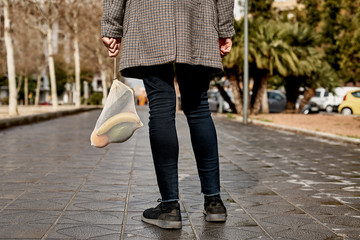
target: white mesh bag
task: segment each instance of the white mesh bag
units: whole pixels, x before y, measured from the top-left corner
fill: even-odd
[[[104,147],[110,143],[119,143],[124,142],[130,138],[137,129],[143,126],[143,125],[136,111],[135,105],[134,92],[126,85],[115,78],[113,81],[111,88],[103,109],[97,121],[90,138],[92,146],[100,148]]]

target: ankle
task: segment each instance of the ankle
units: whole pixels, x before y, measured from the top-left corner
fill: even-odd
[[[204,195],[205,200],[206,199],[213,198],[221,198],[219,192],[218,194],[210,195]]]

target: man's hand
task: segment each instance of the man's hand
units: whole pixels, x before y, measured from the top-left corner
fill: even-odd
[[[221,57],[225,57],[228,53],[230,53],[232,46],[232,42],[231,38],[219,38],[219,43],[220,53]]]
[[[108,50],[110,52],[108,52],[110,57],[116,57],[118,54],[120,50],[120,46],[121,38],[117,39],[105,37],[103,37],[102,40],[105,46]]]

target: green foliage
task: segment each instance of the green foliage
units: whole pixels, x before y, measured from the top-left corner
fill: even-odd
[[[28,94],[32,93],[33,98],[35,98],[36,88],[36,83],[37,85],[36,79],[33,79],[32,76],[28,76]],[[25,81],[24,76],[23,76],[18,77],[17,85],[19,81],[19,78],[22,78],[22,82],[21,87],[18,94],[18,99],[24,100],[23,99],[25,98],[25,94],[24,89]]]
[[[92,90],[92,86],[91,84],[95,73],[92,71],[86,70],[82,70],[80,75],[81,91],[81,96],[83,96],[84,92],[84,81],[88,82],[89,92],[89,94]]]
[[[313,0],[303,0],[299,1],[305,8],[292,11],[276,13],[271,10],[272,0],[250,0],[249,5],[250,12],[249,27],[249,50],[250,76],[258,81],[260,75],[267,77],[270,87],[278,87],[284,84],[288,91],[296,91],[297,87],[301,86],[313,88],[324,87],[330,91],[344,82],[360,82],[360,0],[327,0],[323,1]],[[223,61],[225,69],[235,69],[242,75],[244,42],[243,29],[243,21],[235,21],[236,34],[233,39],[233,50]],[[293,13],[296,17],[290,20],[288,18],[288,13]]]
[[[0,105],[9,105],[9,98],[7,97],[3,98],[0,98]]]
[[[323,87],[327,89],[329,90],[327,91],[333,91],[334,88],[340,86],[340,83],[337,75],[335,71],[327,62],[323,61],[317,67],[316,71],[307,79],[306,84],[308,86],[313,87],[311,88]]]
[[[324,49],[327,62],[337,71],[340,69],[339,62],[339,47],[337,39],[338,39],[340,32],[342,28],[340,19],[341,1],[337,0],[328,0],[324,2],[323,11],[322,25],[321,29],[323,48]]]
[[[227,57],[223,58],[223,64],[225,69],[230,69],[235,68],[237,71],[242,72],[244,49],[244,38],[243,31],[244,33],[243,27],[244,23],[243,20],[239,20],[241,21],[235,21],[234,24],[235,31],[235,35],[232,39],[232,49],[230,53]]]
[[[8,86],[8,79],[6,75],[2,76],[0,78],[0,86]]]
[[[349,1],[343,1],[343,12],[340,17],[341,18],[342,28],[340,32],[337,40],[337,44],[339,53],[337,58],[339,67],[338,73],[342,79],[346,82],[360,82],[360,17],[360,8],[359,1],[355,2]]]
[[[89,100],[88,98],[88,103],[91,105],[101,105],[102,103],[103,94],[100,92],[92,92],[90,95]]]
[[[235,119],[235,118],[232,113],[227,113],[227,118],[230,119]]]
[[[262,78],[267,78],[270,87],[275,88],[285,85],[288,98],[296,101],[300,86],[305,86],[315,88],[322,85],[330,90],[339,85],[337,74],[325,60],[324,53],[319,46],[321,42],[321,35],[315,32],[313,28],[305,23],[293,22],[281,22],[274,20],[267,20],[261,17],[256,18],[251,18],[249,22],[249,52],[250,76],[254,79],[256,88],[252,99],[253,103],[257,93],[256,91]],[[232,52],[224,60],[224,68],[237,69],[241,74],[243,66],[243,43],[244,39],[241,27],[242,22],[237,22],[235,25],[238,31],[234,37],[234,46]]]
[[[258,18],[256,17],[261,17],[266,19],[270,19],[274,16],[273,15],[271,7],[274,0],[249,0],[249,14],[250,12],[252,16]]]
[[[326,0],[324,4],[323,18],[322,22],[323,22],[322,32],[323,36],[323,41],[324,43],[335,44],[336,42],[336,37],[339,33],[341,29],[341,25],[339,17],[340,15],[341,5],[341,1],[337,0]]]
[[[306,23],[313,29],[315,29],[318,25],[321,19],[321,16],[319,8],[320,6],[320,1],[316,0],[304,0],[300,3],[304,4],[305,8],[305,18],[302,20]]]
[[[63,62],[57,61],[55,65],[55,69],[56,79],[57,95],[60,96],[66,91],[65,86],[66,83],[72,81],[70,80],[74,81],[72,76],[69,73],[69,66]]]
[[[293,72],[297,72],[297,68],[296,64],[298,60],[292,49],[290,45],[284,40],[286,36],[286,29],[283,25],[272,22],[274,21],[265,22],[260,18],[252,22],[252,27],[250,32],[249,41],[249,59],[251,64],[251,62],[255,63],[258,69],[267,70],[270,76],[274,76],[274,72],[278,73],[282,76],[287,76]]]
[[[277,74],[276,75],[270,76],[268,80],[268,88],[271,89],[275,90],[285,85],[285,81],[284,77],[281,76]]]

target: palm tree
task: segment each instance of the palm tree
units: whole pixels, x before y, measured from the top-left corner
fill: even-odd
[[[286,29],[282,24],[271,21],[269,22],[265,22],[261,19],[256,19],[252,21],[249,39],[249,47],[250,75],[254,80],[254,84],[253,93],[251,101],[251,113],[256,114],[260,111],[261,103],[267,103],[267,96],[266,92],[267,86],[267,79],[275,74],[278,74],[285,77],[292,73],[298,73],[297,67],[299,60],[297,56],[289,44],[284,40],[286,35]],[[262,109],[263,112],[268,112],[268,108],[267,104],[263,104]]]
[[[324,87],[331,91],[335,87],[338,85],[338,79],[335,72],[325,60],[323,52],[317,48],[320,42],[320,36],[314,32],[312,28],[306,24],[299,23],[285,25],[287,29],[286,34],[286,41],[292,48],[299,60],[297,63],[297,71],[292,73],[285,78],[285,85],[287,100],[287,109],[295,110],[295,104],[299,94],[299,89],[302,85],[309,88]],[[310,92],[313,93],[312,89]]]
[[[324,55],[316,48],[319,42],[320,36],[316,33],[306,24],[297,23],[293,24],[285,24],[286,32],[285,41],[291,46],[299,61],[297,63],[297,72],[292,72],[284,78],[285,82],[285,86],[287,99],[287,109],[291,110],[295,110],[296,102],[299,95],[299,90],[300,86],[306,84],[307,79],[312,76],[314,72],[318,69],[321,64]]]
[[[268,112],[267,100],[266,90],[268,77],[278,73],[283,76],[287,76],[291,72],[297,72],[296,68],[298,60],[292,49],[284,40],[285,32],[281,25],[270,22],[265,22],[263,18],[250,19],[249,51],[250,73],[250,77],[254,79],[254,86],[252,90],[253,93],[251,97],[250,108],[250,113],[258,113],[262,104],[262,112]],[[242,93],[239,86],[240,82],[239,77],[243,71],[243,51],[244,47],[243,42],[243,37],[242,22],[235,22],[236,35],[233,38],[233,48],[230,54],[223,61],[224,66],[229,77],[234,94],[236,108],[238,113],[242,113]]]
[[[254,81],[250,105],[250,111],[254,114],[258,114],[262,106],[262,112],[268,112],[266,88],[267,90],[267,82],[270,77],[280,78],[284,80],[289,102],[287,107],[295,110],[295,104],[297,99],[300,86],[305,86],[314,88],[320,85],[330,89],[337,85],[338,80],[335,73],[324,59],[324,54],[317,46],[319,41],[319,37],[308,25],[299,23],[282,23],[274,21],[266,21],[260,18],[250,20],[249,52],[250,72],[250,76]],[[230,54],[223,61],[224,66],[229,77],[235,98],[235,104],[239,114],[242,112],[242,93],[239,86],[243,63],[243,33],[241,22],[236,22],[236,34],[233,38],[233,48]]]
[[[239,21],[235,21],[234,24],[236,35],[232,38],[233,44],[232,49],[229,55],[223,59],[223,65],[225,69],[225,72],[229,79],[234,98],[235,113],[242,114],[243,110],[243,105],[242,92],[240,86],[240,76],[243,71],[243,65],[244,57],[243,59],[244,47],[243,24],[243,20]]]

